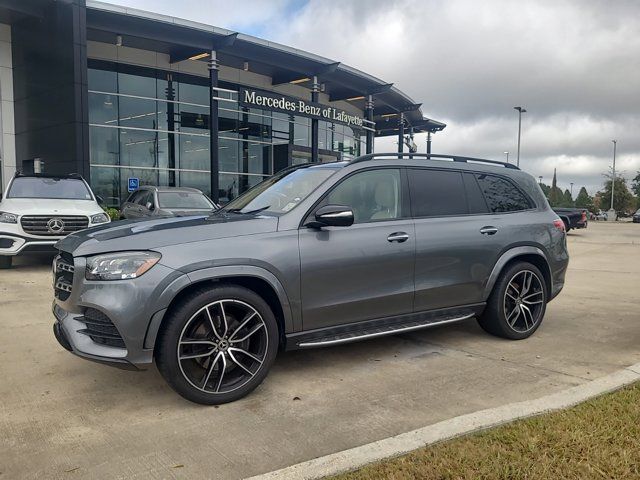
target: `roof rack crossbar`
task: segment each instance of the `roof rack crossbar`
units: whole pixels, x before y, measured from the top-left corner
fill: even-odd
[[[456,162],[469,163],[467,162],[489,164],[502,166],[506,168],[515,169],[519,170],[519,167],[513,164],[495,160],[482,159],[478,158],[454,155],[418,153],[402,153],[394,152],[392,153],[380,153],[368,154],[357,157],[349,162],[350,164],[359,163],[365,161],[373,160],[377,158],[406,158],[413,159],[413,158],[441,160],[450,160]]]

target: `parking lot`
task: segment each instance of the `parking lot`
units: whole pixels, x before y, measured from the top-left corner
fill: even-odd
[[[473,321],[333,348],[281,353],[265,383],[244,400],[218,407],[204,407],[187,402],[169,389],[155,369],[144,372],[123,371],[78,359],[59,346],[52,335],[50,258],[17,260],[15,268],[0,273],[0,478],[239,478],[268,471],[435,423],[450,417],[511,402],[534,398],[583,383],[640,360],[640,226],[628,223],[591,223],[588,229],[569,233],[571,261],[564,292],[549,305],[544,323],[531,340],[512,342],[488,336]]]

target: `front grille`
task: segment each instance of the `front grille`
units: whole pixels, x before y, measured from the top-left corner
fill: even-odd
[[[87,308],[83,317],[75,317],[79,321],[85,323],[87,328],[77,331],[88,336],[95,342],[104,345],[121,348],[125,348],[125,344],[117,329],[106,315],[98,310],[91,308]]]
[[[87,216],[65,216],[43,215],[26,215],[21,217],[21,225],[24,231],[29,234],[41,236],[64,236],[70,233],[78,231],[87,228],[89,221]]]
[[[73,257],[69,260],[69,255],[64,252],[54,260],[55,264],[54,279],[54,295],[59,299],[63,301],[67,300],[71,294],[72,290],[74,273]]]

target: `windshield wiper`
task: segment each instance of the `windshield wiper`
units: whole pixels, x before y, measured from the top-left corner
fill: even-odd
[[[267,209],[271,207],[268,205],[263,207],[256,209],[244,212],[243,212],[241,208],[236,208],[228,210],[227,211],[231,213],[237,213],[245,215],[258,213]]]

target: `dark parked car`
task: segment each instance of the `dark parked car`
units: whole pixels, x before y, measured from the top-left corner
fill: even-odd
[[[568,259],[564,224],[550,208],[535,179],[512,165],[459,157],[394,154],[365,155],[351,161],[297,166],[267,179],[210,216],[127,221],[72,234],[58,243],[59,254],[54,263],[54,332],[61,345],[81,357],[127,368],[144,368],[154,361],[167,382],[186,399],[205,404],[217,404],[241,398],[261,383],[273,363],[278,349],[299,349],[328,346],[476,318],[485,331],[511,340],[527,339],[541,325],[547,305],[563,288]]]
[[[158,217],[200,215],[207,215],[219,207],[198,189],[183,187],[170,187],[142,186],[131,194],[121,206],[121,216],[127,219],[158,216]]]
[[[640,223],[640,209],[638,209],[634,214],[632,218],[633,223]]]
[[[564,222],[566,230],[587,228],[588,224],[588,218],[586,209],[576,208],[554,208],[553,210],[560,218]]]

